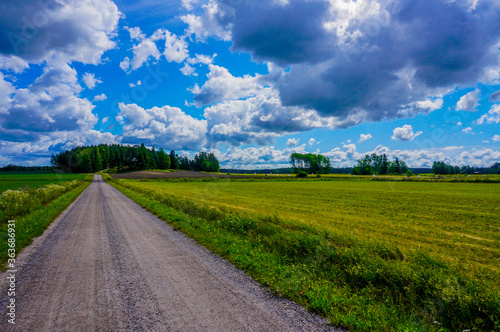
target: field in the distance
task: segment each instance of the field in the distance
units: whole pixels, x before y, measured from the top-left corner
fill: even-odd
[[[30,189],[34,189],[45,186],[45,185],[55,183],[55,184],[67,181],[77,180],[75,179],[83,180],[87,174],[60,173],[48,172],[2,172],[0,175],[0,192],[10,189],[14,190],[27,187]]]
[[[253,181],[185,182],[147,182],[133,182],[134,186],[193,200],[233,209],[245,213],[272,215],[321,228],[333,233],[349,235],[364,241],[381,241],[396,245],[404,252],[416,250],[426,253],[453,266],[459,266],[465,273],[496,287],[500,286],[500,185],[493,183],[445,183],[411,182],[343,181]]]

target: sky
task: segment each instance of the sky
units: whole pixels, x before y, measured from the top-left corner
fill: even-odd
[[[412,167],[430,167],[436,159],[455,165],[490,166],[500,159],[500,2],[496,0],[234,0],[5,0],[0,3],[0,165],[48,165],[51,155],[77,146],[102,144],[144,144],[190,156],[200,151],[214,152],[223,168],[254,168],[287,167],[290,153],[320,153],[329,157],[334,167],[350,167],[366,153],[386,154],[391,158],[400,158]]]

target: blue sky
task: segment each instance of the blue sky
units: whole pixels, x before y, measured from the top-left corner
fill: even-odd
[[[435,159],[459,165],[489,166],[500,159],[500,4],[494,0],[356,0],[209,0],[147,1],[74,0],[10,1],[0,3],[0,164],[46,165],[51,155],[76,146],[105,143],[144,144],[191,155],[202,150],[214,152],[225,168],[258,168],[287,166],[290,152],[313,152],[328,155],[334,166],[351,166],[366,153],[386,153],[392,158],[399,157],[414,167],[429,167]]]

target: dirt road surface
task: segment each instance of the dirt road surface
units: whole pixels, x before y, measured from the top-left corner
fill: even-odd
[[[298,305],[270,294],[240,270],[192,241],[137,205],[96,175],[94,181],[78,199],[57,219],[45,233],[19,255],[16,296],[16,325],[9,324],[6,317],[7,295],[5,279],[6,273],[1,274],[2,289],[0,331],[251,331],[333,331],[326,321],[307,312]]]

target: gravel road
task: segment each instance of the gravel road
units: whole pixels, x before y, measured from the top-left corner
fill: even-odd
[[[0,297],[0,331],[247,331],[336,331],[326,321],[291,302],[272,295],[241,271],[188,238],[142,208],[105,182],[97,174],[94,181],[86,190],[50,227],[45,233],[19,255],[16,297],[16,325],[8,324],[6,317],[7,296],[6,273],[0,275],[0,281],[3,291]]]

